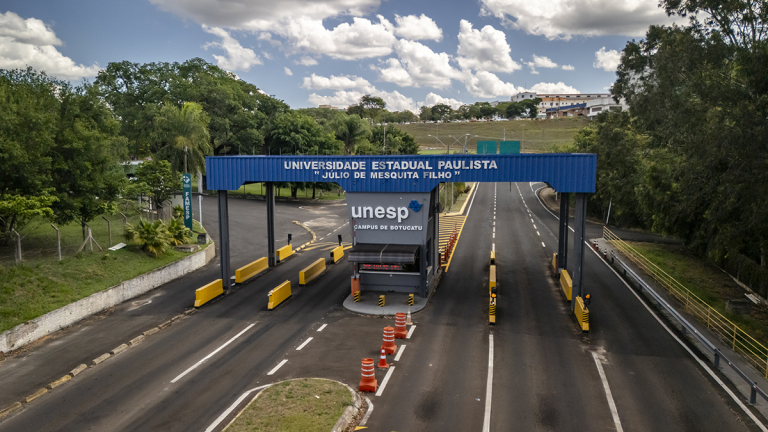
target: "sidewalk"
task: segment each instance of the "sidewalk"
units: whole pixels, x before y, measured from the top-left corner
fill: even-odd
[[[763,390],[768,392],[768,380],[743,357],[731,349],[729,345],[722,342],[719,336],[709,329],[692,315],[682,310],[680,303],[668,294],[665,288],[659,285],[651,276],[646,273],[619,251],[613,248],[611,244],[602,238],[589,239],[590,245],[595,239],[598,243],[601,256],[603,251],[607,249],[609,260],[612,251],[666,302],[677,310],[685,319],[726,356],[737,367]],[[655,311],[666,318],[665,322],[675,329],[678,336],[685,338],[686,342],[697,349],[708,361],[704,362],[711,368],[715,370],[712,353],[687,333],[683,333],[678,322],[665,311],[657,307]],[[751,394],[751,386],[729,366],[727,362],[721,359],[718,371],[723,376],[738,390],[747,405]],[[750,405],[761,414],[764,418],[768,420],[768,403],[758,394],[756,404]],[[645,300],[652,305],[656,306],[655,302],[646,292],[642,290]],[[629,277],[624,279],[637,291],[635,282]],[[617,263],[612,268],[617,269]]]

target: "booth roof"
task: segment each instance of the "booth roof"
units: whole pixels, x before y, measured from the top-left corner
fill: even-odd
[[[396,264],[411,264],[415,263],[419,245],[385,244],[357,244],[349,251],[348,260],[352,262],[376,263],[383,264],[387,263]]]

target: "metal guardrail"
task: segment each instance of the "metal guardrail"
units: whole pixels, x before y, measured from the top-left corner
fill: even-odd
[[[763,390],[753,381],[713,344],[700,332],[692,325],[675,309],[670,305],[653,289],[629,267],[611,251],[610,254],[611,264],[617,262],[622,269],[625,277],[630,276],[638,283],[641,292],[644,291],[653,298],[658,306],[663,309],[677,321],[680,325],[681,331],[685,334],[689,334],[705,348],[713,357],[713,363],[715,368],[719,368],[721,359],[727,363],[751,388],[750,403],[755,404],[758,393],[764,400],[768,401],[768,394]]]
[[[700,298],[690,290],[643,256],[605,227],[603,227],[603,237],[613,246],[620,251],[639,267],[654,278],[672,296],[682,303],[684,310],[692,314],[729,344],[734,351],[742,355],[768,379],[768,348],[742,329]]]

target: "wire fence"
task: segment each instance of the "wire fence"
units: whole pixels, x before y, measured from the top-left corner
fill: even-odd
[[[29,263],[42,260],[55,260],[76,255],[79,251],[86,253],[99,250],[99,246],[104,250],[119,243],[124,241],[125,223],[134,224],[143,218],[157,219],[157,213],[149,215],[145,212],[141,213],[134,211],[129,214],[102,215],[98,217],[83,227],[78,223],[63,225],[54,225],[41,217],[30,222],[17,236],[13,233],[0,241],[0,265],[10,266],[22,262]],[[93,241],[86,242],[89,227]]]
[[[607,228],[603,226],[603,238],[659,283],[669,294],[680,302],[685,311],[695,316],[700,322],[704,323],[735,351],[742,355],[761,372],[768,379],[768,348],[761,343],[700,298],[686,287],[639,253]]]

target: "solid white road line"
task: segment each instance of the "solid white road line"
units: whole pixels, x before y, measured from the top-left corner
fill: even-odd
[[[326,324],[324,324],[316,331],[320,332],[328,325]]]
[[[267,375],[272,375],[278,371],[278,370],[289,360],[285,359],[281,361],[277,366],[267,373]]]
[[[416,325],[412,325],[409,330],[406,336],[406,339],[410,339],[416,327]]]
[[[261,390],[272,385],[273,384],[266,384],[268,385],[263,385],[250,390],[244,393],[226,410],[204,431],[207,432],[211,432],[218,427],[218,426],[248,395],[255,391]]]
[[[485,410],[483,426],[483,432],[489,432],[490,430],[491,411],[492,399],[493,370],[494,349],[493,332],[489,336],[489,346],[488,369],[485,403]]]
[[[394,360],[395,361],[400,361],[401,356],[406,346],[405,344],[402,344],[399,348]]]
[[[378,390],[375,395],[377,396],[381,396],[389,380],[392,375],[395,368],[395,366],[390,366],[390,367],[386,375],[378,389]]]
[[[216,354],[235,340],[255,325],[255,323],[249,325],[243,330],[211,353],[179,375],[170,382],[175,383],[186,375],[190,372],[198,367],[203,363]]]
[[[313,338],[314,337],[309,337],[308,339],[295,349],[298,351],[305,347]]]
[[[601,379],[608,403],[613,419],[615,426],[617,432],[623,432],[623,430],[616,407],[605,373],[599,358],[597,352],[593,351],[591,353],[595,362],[599,374]]]

